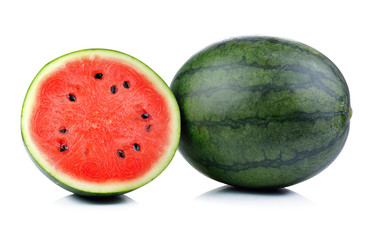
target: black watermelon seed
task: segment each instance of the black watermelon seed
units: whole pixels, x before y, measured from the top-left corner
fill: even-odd
[[[149,114],[147,113],[145,113],[140,116],[144,119],[145,119],[149,118]]]
[[[133,146],[136,151],[139,151],[140,150],[140,146],[138,144],[134,144]]]
[[[67,150],[68,148],[68,146],[64,145],[62,145],[60,149],[60,152],[63,152]]]
[[[103,75],[102,73],[96,73],[94,76],[94,78],[99,79],[100,79],[104,76]]]
[[[67,129],[63,128],[64,129],[60,129],[59,132],[62,133],[66,133],[67,131]]]
[[[122,151],[124,150],[117,150],[117,153],[119,157],[124,158],[125,156],[124,152]]]
[[[147,132],[149,132],[151,128],[151,125],[148,125],[146,128]]]
[[[117,87],[114,85],[113,85],[110,90],[112,94],[115,94],[117,91]]]
[[[68,97],[70,101],[76,101],[76,97],[72,94],[68,94]]]
[[[125,88],[129,88],[130,86],[128,82],[126,80],[123,84],[123,85]]]

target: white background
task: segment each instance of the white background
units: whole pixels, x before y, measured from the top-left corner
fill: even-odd
[[[367,1],[257,1],[127,1],[0,1],[0,76],[1,80],[0,95],[1,113],[0,152],[0,239],[233,239],[358,239],[371,239],[370,219],[371,211],[370,202],[371,164],[370,159],[371,114],[370,99],[371,91],[370,64],[371,48],[370,7],[366,6]],[[214,42],[241,35],[268,35],[292,39],[308,44],[328,56],[339,68],[347,80],[351,94],[351,101],[354,112],[348,140],[342,152],[332,165],[316,177],[273,194],[260,194],[236,191],[210,179],[197,172],[177,153],[169,167],[154,181],[139,189],[118,198],[100,202],[81,199],[60,188],[47,179],[34,165],[28,156],[21,140],[20,119],[22,103],[28,87],[36,73],[49,61],[65,53],[86,48],[109,48],[125,52],[143,61],[151,67],[169,84],[177,71],[189,57],[206,46]]]

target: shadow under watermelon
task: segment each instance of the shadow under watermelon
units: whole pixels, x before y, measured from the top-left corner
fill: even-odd
[[[309,206],[313,205],[313,202],[301,195],[291,190],[284,188],[272,190],[259,190],[247,189],[239,188],[231,186],[222,186],[204,193],[197,197],[195,200],[203,202],[225,204],[239,206],[243,205],[246,206],[261,206],[268,207],[266,206],[277,207],[286,207],[305,206]]]
[[[72,204],[77,205],[75,204],[100,205],[114,205],[118,204],[125,205],[137,204],[134,200],[129,197],[125,195],[116,196],[112,197],[88,197],[80,196],[75,194],[71,194],[71,195],[66,196],[56,201],[55,203],[62,205],[67,205]]]

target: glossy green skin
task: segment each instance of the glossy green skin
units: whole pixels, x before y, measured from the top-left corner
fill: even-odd
[[[351,113],[349,92],[346,82],[337,67],[326,57],[314,49],[301,43],[270,37],[246,37],[233,39],[211,45],[188,60],[175,76],[171,88],[180,106],[182,123],[181,136],[179,150],[188,162],[199,171],[216,180],[235,186],[251,188],[279,188],[295,184],[311,177],[323,170],[337,157],[344,145],[347,138]]]

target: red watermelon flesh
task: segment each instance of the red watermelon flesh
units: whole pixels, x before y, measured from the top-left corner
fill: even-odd
[[[174,154],[179,140],[179,112],[175,99],[165,83],[144,64],[125,54],[107,50],[96,49],[76,52],[57,59],[55,66],[43,68],[33,82],[26,97],[22,113],[22,132],[25,143],[31,155],[42,170],[57,183],[74,192],[87,195],[114,195],[129,191],[141,186],[154,178],[167,166]]]

